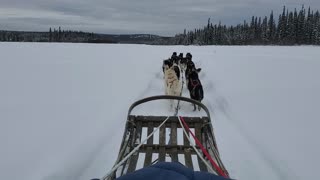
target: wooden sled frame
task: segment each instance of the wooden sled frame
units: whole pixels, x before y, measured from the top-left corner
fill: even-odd
[[[147,129],[147,135],[151,134],[155,128],[159,126],[167,117],[163,116],[139,116],[131,115],[132,110],[139,105],[151,101],[167,99],[168,100],[179,100],[195,104],[201,107],[205,111],[207,116],[203,117],[184,117],[184,119],[190,128],[194,130],[195,135],[201,142],[218,166],[227,174],[228,174],[220,158],[214,134],[209,111],[206,106],[199,102],[186,97],[176,96],[161,95],[159,96],[151,96],[137,101],[131,105],[128,111],[127,120],[124,133],[123,138],[117,160],[116,159],[116,164],[118,163],[141,142],[142,130],[143,128]],[[173,162],[179,161],[178,154],[184,156],[184,164],[189,168],[194,169],[195,163],[192,158],[192,155],[196,154],[185,134],[183,132],[183,145],[178,145],[177,132],[181,127],[177,116],[170,116],[168,120],[159,130],[159,144],[154,144],[153,137],[149,138],[146,144],[142,145],[136,153],[135,153],[116,170],[108,179],[114,179],[131,172],[137,170],[137,162],[140,154],[145,154],[143,167],[145,167],[153,164],[152,160],[153,154],[158,154],[158,159],[155,161],[162,162],[169,158]],[[207,168],[205,164],[198,156],[197,158],[198,163],[197,165],[201,171],[210,172]],[[166,143],[166,132],[169,128],[170,132],[169,141],[170,142]],[[217,174],[217,170],[212,166],[212,169],[216,172],[211,172]],[[211,165],[208,159],[205,160]],[[201,152],[198,146],[197,149]]]

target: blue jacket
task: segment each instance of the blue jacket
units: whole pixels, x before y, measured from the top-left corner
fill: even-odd
[[[229,180],[229,179],[209,173],[205,172],[193,171],[194,170],[188,168],[177,162],[161,162],[156,164],[136,171],[117,178],[117,180],[172,180],[225,180]]]

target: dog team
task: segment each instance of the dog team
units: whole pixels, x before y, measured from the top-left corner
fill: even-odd
[[[200,80],[198,74],[201,70],[201,68],[195,68],[195,64],[192,60],[192,54],[187,52],[186,57],[183,57],[183,53],[180,53],[178,57],[176,52],[173,52],[171,58],[164,60],[162,68],[163,69],[165,84],[165,94],[167,95],[182,96],[182,73],[184,73],[187,87],[189,91],[191,99],[196,100],[200,102],[203,100],[204,94],[202,85]],[[172,99],[170,105],[172,109],[174,103]],[[194,111],[197,109],[194,103]],[[201,107],[198,107],[199,112]]]

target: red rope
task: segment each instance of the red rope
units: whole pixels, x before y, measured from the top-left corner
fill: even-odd
[[[199,81],[197,80],[191,80],[191,84],[194,88],[199,85]],[[192,82],[196,81],[196,83],[194,83]]]
[[[188,130],[194,139],[196,143],[201,149],[202,151],[209,160],[214,168],[216,169],[219,175],[224,177],[228,178],[228,176],[214,161],[207,151],[201,143],[195,136],[188,126],[184,119],[182,118],[184,117],[179,116],[180,120],[184,123],[183,124],[187,130]]]

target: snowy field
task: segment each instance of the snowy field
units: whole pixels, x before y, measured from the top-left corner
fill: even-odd
[[[231,47],[225,46],[167,46],[125,45],[66,44],[26,43],[0,43],[0,179],[21,180],[86,180],[96,177],[102,177],[112,166],[116,158],[122,138],[128,108],[135,101],[145,97],[164,93],[162,75],[162,60],[169,57],[173,51],[186,53],[191,52],[197,67],[202,67],[200,78],[204,87],[204,104],[210,109],[221,157],[232,178],[247,180],[294,180],[315,179],[318,175],[320,144],[320,121],[320,47],[306,46],[291,47],[251,46]],[[147,114],[174,114],[164,105],[160,103],[160,108],[145,106],[138,111]],[[183,105],[181,113],[199,115],[199,112],[193,113],[191,105]],[[187,96],[187,90],[183,95]]]

